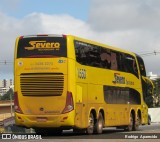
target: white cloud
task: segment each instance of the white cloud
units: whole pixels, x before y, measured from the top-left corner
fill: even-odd
[[[86,37],[90,34],[85,34],[90,32],[88,25],[85,22],[68,15],[48,15],[41,13],[33,13],[26,16],[22,19],[18,19],[5,15],[2,13],[0,13],[0,35],[1,39],[0,42],[1,46],[0,57],[0,61],[8,60],[9,61],[13,61],[15,41],[17,36],[25,35],[42,34],[71,34],[84,37]],[[7,72],[12,73],[13,71],[13,66],[10,65],[12,64],[6,65],[4,65],[0,64],[1,68],[0,69],[0,76],[7,73]],[[86,36],[83,36],[83,35],[87,35]]]
[[[20,8],[22,0],[1,0],[0,3],[1,3],[0,6],[0,11],[4,11],[2,12],[7,13],[9,11],[10,12],[14,12],[18,10]]]
[[[88,25],[85,22],[75,18],[68,15],[48,15],[41,13],[33,13],[29,15],[28,15],[22,19],[21,20],[10,17],[7,16],[1,13],[0,14],[0,19],[1,19],[0,23],[1,27],[0,27],[1,47],[1,53],[0,60],[4,59],[11,60],[13,59],[14,46],[15,40],[17,36],[25,35],[40,34],[71,34],[79,36],[82,36],[88,33],[87,36],[90,33]]]
[[[96,1],[98,0],[92,0],[92,4],[91,6],[89,22],[91,25],[93,29],[101,31],[107,30],[108,31],[115,31],[120,30],[124,31],[132,29],[145,30],[145,29],[153,31],[153,29],[159,28],[160,16],[160,9],[157,7],[160,6],[160,2],[156,0],[140,0],[142,1],[136,0],[109,0],[102,0]]]
[[[160,32],[159,28],[160,22],[160,1],[154,0],[111,0],[91,0],[91,5],[89,17],[88,21],[86,22],[66,14],[62,15],[50,15],[42,13],[32,13],[26,16],[21,19],[17,19],[6,15],[0,12],[0,36],[1,38],[0,43],[1,47],[0,54],[0,60],[13,60],[13,56],[14,50],[15,40],[17,36],[29,34],[71,34],[104,43],[110,45],[122,48],[138,53],[153,52],[154,50],[158,51],[160,46]],[[144,57],[144,61],[145,61],[148,73],[150,71],[160,74],[159,67],[160,54],[155,56],[148,56]],[[3,66],[3,70],[0,69],[0,73],[3,74],[9,71],[13,73],[13,66]]]
[[[104,36],[101,40],[106,43],[130,50],[137,53],[142,52],[140,53],[153,52],[154,50],[158,51],[160,51],[160,33],[159,29],[160,21],[160,1],[154,0],[113,0],[92,0],[89,19],[88,22],[91,28],[99,34]],[[152,71],[156,73],[160,74],[159,67],[160,54],[156,56],[148,56],[144,57],[144,60],[146,65],[147,71]]]

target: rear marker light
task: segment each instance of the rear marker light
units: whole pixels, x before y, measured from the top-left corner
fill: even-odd
[[[16,92],[14,92],[14,106],[15,112],[22,113],[23,113],[19,105],[18,97],[18,93]]]
[[[24,36],[20,36],[19,39],[23,39]]]
[[[67,91],[66,104],[64,109],[63,109],[62,113],[67,113],[73,110],[74,108],[74,106],[72,94],[71,92]]]

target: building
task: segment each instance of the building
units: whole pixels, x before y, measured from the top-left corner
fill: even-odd
[[[13,80],[12,79],[6,80],[8,79],[2,79],[4,80],[0,80],[0,88],[9,88],[12,84],[13,86]]]
[[[156,79],[160,78],[160,76],[156,75],[158,74],[154,74],[151,72],[149,72],[147,76],[152,80],[156,80]]]
[[[0,80],[0,95],[2,96],[4,94],[11,88],[13,89],[13,80],[12,79],[6,80],[8,79],[2,79],[4,80]]]
[[[156,75],[158,74],[154,74],[151,72],[148,73],[148,79],[149,77],[152,81],[154,85],[154,89],[152,97],[152,107],[160,107],[160,76]]]
[[[14,115],[14,110],[12,109],[14,104],[13,105],[13,100],[9,100],[3,101],[0,100],[0,122],[1,122],[7,118],[8,118]],[[13,87],[13,81],[12,79],[6,80],[8,79],[2,79],[4,80],[0,80],[0,93],[1,97],[3,95],[11,88],[13,89],[14,85]]]

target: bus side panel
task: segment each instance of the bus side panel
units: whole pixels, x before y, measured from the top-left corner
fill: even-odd
[[[88,111],[87,96],[87,87],[88,85],[84,83],[77,83],[76,90],[76,108],[75,106],[76,110],[75,123],[75,125],[76,127],[81,128],[86,128],[88,125]]]
[[[129,123],[129,107],[126,106],[128,105],[125,105],[121,104],[123,105],[110,104],[106,104],[105,109],[105,126],[119,126],[128,125]]]
[[[146,102],[143,102],[141,107],[142,113],[142,121],[141,119],[142,123],[143,124],[148,124],[148,106],[144,103]]]
[[[104,97],[103,90],[103,86],[98,84],[88,84],[88,103],[92,104],[93,107],[95,105],[96,107],[96,104],[104,104]]]
[[[68,57],[68,91],[71,91],[73,96],[74,104],[74,118],[73,116],[74,125],[72,126],[79,128],[86,128],[88,124],[87,117],[88,119],[87,110],[87,85],[86,81],[88,80],[82,78],[80,75],[81,72],[83,71],[84,67],[76,63],[75,58],[74,41],[73,43],[74,37],[70,36],[67,36],[67,47],[69,47],[67,51]]]

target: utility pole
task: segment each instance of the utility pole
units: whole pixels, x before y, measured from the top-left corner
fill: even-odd
[[[12,95],[10,91],[11,87],[9,87],[9,92],[10,100],[10,104],[11,114],[11,118],[13,116],[13,112],[12,99]]]

